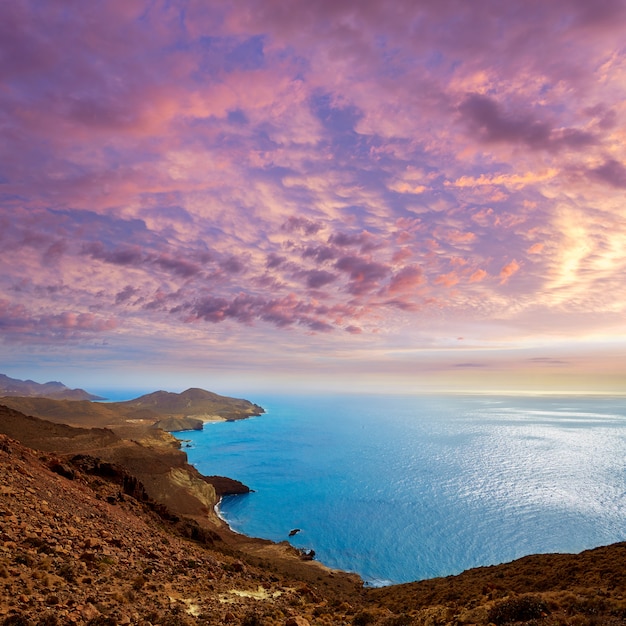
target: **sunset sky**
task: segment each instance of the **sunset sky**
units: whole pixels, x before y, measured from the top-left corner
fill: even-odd
[[[256,0],[13,0],[0,3],[0,373],[43,381],[54,379],[90,389],[122,387],[180,390],[193,385],[244,396],[261,389],[386,391],[495,390],[625,392],[626,380],[626,3],[621,0]]]

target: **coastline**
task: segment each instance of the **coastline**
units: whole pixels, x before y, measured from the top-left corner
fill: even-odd
[[[356,400],[353,396],[339,398],[335,396],[321,398],[321,402],[312,402],[302,405],[300,397],[297,402],[272,404],[276,398],[266,399],[272,407],[272,412],[278,420],[260,420],[256,426],[240,424],[229,427],[220,427],[214,436],[192,436],[198,445],[200,457],[195,459],[197,466],[188,463],[189,457],[185,451],[180,449],[180,445],[186,448],[185,440],[191,431],[181,430],[174,435],[170,431],[166,437],[162,430],[148,427],[147,418],[138,423],[137,411],[150,411],[154,416],[157,410],[160,415],[183,415],[183,406],[189,413],[204,416],[203,424],[224,422],[244,420],[265,411],[258,406],[259,412],[247,410],[254,406],[246,400],[244,411],[238,401],[236,407],[237,420],[232,419],[233,411],[230,419],[216,419],[218,411],[198,409],[197,403],[192,409],[188,403],[198,398],[204,402],[209,393],[190,390],[180,395],[161,392],[149,395],[148,399],[157,400],[157,408],[155,412],[144,405],[149,403],[133,401],[133,415],[124,413],[112,427],[112,431],[93,429],[81,432],[80,441],[68,431],[65,435],[56,427],[52,440],[42,441],[41,433],[32,435],[31,441],[48,449],[94,453],[107,462],[120,463],[142,482],[150,496],[170,509],[174,514],[187,516],[213,529],[223,529],[225,535],[237,537],[236,543],[263,542],[270,541],[279,546],[284,540],[295,552],[296,546],[303,547],[303,541],[315,547],[317,558],[324,562],[328,561],[337,571],[350,572],[359,571],[364,579],[376,583],[380,581],[399,583],[448,575],[485,564],[507,562],[530,554],[559,552],[574,554],[597,545],[606,545],[620,540],[623,535],[597,538],[594,534],[595,540],[575,543],[570,536],[567,542],[553,543],[546,547],[538,542],[523,545],[518,541],[508,541],[506,552],[483,554],[468,556],[466,552],[463,560],[452,563],[452,557],[446,556],[447,561],[441,560],[438,550],[446,551],[446,555],[454,553],[456,544],[463,541],[455,531],[453,515],[441,519],[446,526],[446,520],[453,522],[448,524],[450,532],[439,532],[439,537],[432,536],[430,544],[422,542],[417,534],[402,534],[402,540],[406,546],[419,547],[420,568],[413,568],[406,577],[400,573],[407,550],[399,551],[396,547],[402,542],[394,541],[394,545],[379,545],[379,539],[383,534],[372,535],[370,531],[377,520],[371,518],[372,509],[360,508],[366,502],[360,498],[358,502],[353,502],[352,494],[365,477],[365,470],[370,471],[375,465],[377,456],[358,457],[358,474],[346,474],[343,482],[350,490],[336,491],[332,485],[324,483],[324,493],[332,498],[333,506],[349,506],[349,511],[345,511],[338,517],[333,512],[330,519],[320,519],[320,515],[325,516],[326,506],[313,510],[309,507],[308,496],[298,500],[298,493],[305,494],[306,489],[292,487],[319,474],[320,468],[315,466],[315,457],[325,453],[332,441],[318,438],[320,419],[323,415],[331,416],[331,425],[336,423],[340,427],[335,438],[337,442],[343,441],[342,437],[351,437],[343,443],[358,441],[359,450],[375,450],[370,447],[372,433],[378,433],[377,425],[385,422],[385,431],[380,441],[392,433],[393,428],[401,428],[403,433],[410,434],[416,425],[431,423],[425,419],[435,407],[432,402],[424,404],[420,413],[422,420],[408,423],[380,419],[381,412],[368,400],[366,405],[355,404]],[[244,504],[242,509],[236,504],[227,510],[239,527],[246,529],[242,532],[231,527],[222,509],[224,503],[220,496],[233,492],[227,478],[209,475],[216,470],[228,475],[237,475],[259,487],[260,492],[259,498]],[[271,455],[272,463],[266,466],[275,479],[273,484],[264,478],[274,479],[261,473],[246,471],[242,459],[255,449]],[[48,400],[45,405],[40,402],[29,405],[37,409],[36,404],[42,404],[39,411],[43,418],[43,409],[53,408],[58,412],[57,423],[67,419],[69,405]],[[317,520],[310,527],[308,536],[294,540],[293,547],[287,538],[287,529],[305,524],[305,520]],[[297,441],[297,448],[290,451],[287,456],[303,461],[283,467],[277,472],[273,461],[280,461],[287,441]],[[466,423],[455,418],[451,431],[441,430],[439,443],[448,441]],[[215,444],[206,459],[212,459],[212,464],[203,465],[201,458],[204,452],[201,442],[208,439]],[[247,510],[248,505],[252,505],[255,511],[263,511],[259,517],[237,520],[239,514]],[[347,513],[351,522],[338,529],[340,534],[334,534],[333,518],[342,519]],[[84,424],[92,415],[83,415],[83,403],[70,403],[78,415],[72,420],[77,426],[79,409]],[[110,420],[109,414],[93,413],[100,428],[105,427],[104,419]],[[551,406],[546,419],[558,426],[555,416],[561,415]],[[238,446],[244,445],[231,451],[229,440],[233,433],[237,433]],[[510,430],[512,423],[510,413],[506,413],[502,428]],[[397,410],[396,405],[389,405],[388,399],[383,398],[384,402],[378,408]],[[480,545],[481,535],[476,536],[465,533],[467,539]],[[385,523],[384,532],[388,534],[395,523],[395,518]],[[343,536],[344,531],[361,543],[350,547],[350,538]],[[295,483],[292,479],[283,485],[279,484],[281,475],[297,479]],[[288,512],[279,507],[283,498],[290,502]],[[532,407],[535,415],[537,406],[530,406],[525,399],[522,412]],[[564,414],[566,426],[570,422],[570,407]],[[407,409],[412,417],[416,409],[412,401]],[[595,427],[599,414],[590,423],[590,428]],[[614,418],[611,406],[611,411],[604,419]],[[301,466],[305,468],[305,474],[297,474]],[[345,418],[339,421],[333,417],[340,414]],[[103,447],[104,437],[112,441]],[[318,450],[314,455],[306,453],[310,449]],[[23,436],[26,431],[19,427],[18,431]],[[374,565],[373,557],[383,566]],[[341,455],[345,453],[345,445],[342,444]],[[298,419],[294,419],[294,411],[298,411]],[[358,560],[353,559],[357,550],[359,555]],[[292,517],[291,512],[297,512],[297,518]],[[438,466],[433,468],[440,472],[442,467]],[[553,535],[559,534],[558,529],[554,529]],[[239,489],[233,493],[245,493]],[[371,414],[372,419],[363,421]],[[472,410],[479,405],[473,403]],[[569,438],[567,446],[572,447]],[[429,514],[437,512],[434,508]],[[269,536],[271,540],[261,539]],[[412,558],[410,566],[416,561]],[[523,428],[525,422],[519,422]],[[495,477],[491,473],[492,483]],[[583,418],[588,413],[581,413]],[[541,405],[540,410],[547,409]],[[297,430],[297,438],[293,438]],[[246,448],[251,443],[252,448]],[[502,477],[496,477],[499,482]],[[402,494],[408,493],[403,489]]]
[[[24,450],[18,442],[0,438],[0,462],[7,481],[0,491],[10,515],[0,516],[0,529],[5,533],[4,552],[11,563],[4,595],[0,597],[0,617],[48,618],[54,613],[65,623],[69,614],[77,624],[109,614],[120,623],[131,623],[134,612],[152,623],[167,623],[170,616],[196,624],[208,624],[205,615],[224,623],[246,623],[258,618],[280,626],[351,623],[370,623],[374,626],[433,624],[443,625],[504,623],[495,617],[519,611],[538,606],[535,623],[582,624],[591,614],[603,624],[618,624],[626,615],[623,599],[626,588],[626,542],[569,554],[535,554],[493,566],[473,567],[460,574],[378,587],[345,570],[329,568],[319,561],[303,561],[287,540],[279,543],[243,535],[230,528],[220,511],[221,498],[215,495],[203,506],[196,500],[205,478],[174,445],[179,439],[155,431],[143,442],[123,440],[105,429],[75,428],[29,417],[2,407],[1,426],[43,453]],[[80,572],[79,584],[55,578],[54,594],[39,574],[50,564],[49,549],[63,571]],[[160,501],[146,500],[139,477],[147,478],[145,485]],[[170,499],[176,518],[159,505]],[[183,470],[189,482],[171,481],[171,472],[182,479]],[[109,567],[116,562],[125,564],[118,572]],[[82,454],[87,464],[72,464]],[[85,527],[77,528],[78,511]],[[32,533],[21,532],[24,522]],[[106,599],[93,605],[93,597]],[[23,580],[34,581],[26,589]],[[93,473],[100,466],[104,473]]]
[[[573,490],[574,481],[590,499],[610,496],[609,489],[576,482],[584,470],[599,471],[606,463],[593,455],[586,440],[604,442],[605,427],[624,429],[613,413],[620,413],[611,402],[601,406],[589,401],[576,406],[564,401],[514,399],[504,405],[435,397],[417,405],[408,397],[392,403],[386,398],[358,400],[353,397],[289,398],[262,395],[258,401],[271,409],[272,419],[221,426],[194,435],[189,457],[202,473],[220,472],[240,479],[259,491],[253,499],[221,501],[218,507],[222,522],[232,522],[237,532],[278,542],[287,538],[295,547],[315,548],[317,560],[347,572],[356,572],[372,584],[401,584],[455,574],[476,567],[508,562],[534,553],[577,553],[624,539],[613,520],[624,517],[617,509],[603,509],[604,526],[595,525],[589,508]],[[578,463],[567,461],[562,469],[573,478],[567,484],[553,472],[552,454],[568,460],[567,450],[580,451]],[[511,481],[513,465],[502,462],[521,449],[528,453],[515,463],[523,480]],[[429,500],[437,489],[432,477],[442,476],[450,489]],[[304,528],[305,532],[289,540],[289,528]],[[490,541],[490,533],[509,537],[509,541]],[[565,509],[561,516],[552,513],[554,502]],[[560,526],[577,522],[572,532],[562,532]],[[541,454],[549,442],[551,455]],[[483,491],[468,491],[476,483]],[[416,447],[419,440],[427,447]]]
[[[220,497],[216,503],[213,508],[214,513],[228,528],[232,532],[238,535],[246,536],[242,533],[241,533],[233,528],[228,522],[228,521],[222,513],[220,509],[220,505],[224,497]]]
[[[364,588],[369,587],[373,588],[379,586],[369,582],[366,582],[358,572],[332,567],[317,559],[314,550],[296,547],[286,539],[279,541],[259,537],[241,532],[233,528],[221,511],[220,506],[225,496],[239,496],[254,492],[245,484],[247,491],[224,493],[220,495],[216,494],[216,500],[212,508],[215,520],[222,528],[221,534],[223,539],[233,541],[236,547],[249,555],[257,556],[262,555],[269,559],[277,558],[287,565],[287,569],[297,571],[299,576],[304,576],[307,571],[306,577],[321,572],[331,577],[339,576],[352,584],[357,584]],[[212,485],[211,480],[216,478],[242,485],[239,481],[226,477],[207,476],[198,472],[201,477]],[[182,433],[191,431],[179,431],[170,434],[179,442],[183,441],[179,437]],[[187,459],[188,465],[198,471],[192,463]],[[209,423],[217,423],[211,419]],[[248,417],[256,417],[255,414]]]

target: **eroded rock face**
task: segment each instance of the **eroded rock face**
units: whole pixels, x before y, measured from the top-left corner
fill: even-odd
[[[229,495],[243,495],[251,492],[249,487],[237,480],[226,477],[218,476],[212,475],[214,476],[204,476],[203,479],[213,486],[218,497],[221,497]]]
[[[218,498],[214,487],[202,478],[198,473],[190,471],[190,468],[175,468],[170,471],[169,476],[175,488],[186,490],[191,495],[199,500],[208,509],[212,509],[217,502]]]

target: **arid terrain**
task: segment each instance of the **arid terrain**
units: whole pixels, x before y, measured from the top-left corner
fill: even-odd
[[[377,589],[366,588],[355,575],[331,570],[306,558],[286,542],[277,544],[232,533],[212,510],[221,494],[246,492],[246,486],[223,477],[202,477],[188,462],[174,437],[151,425],[160,420],[198,415],[196,405],[189,413],[176,408],[182,394],[163,395],[169,406],[140,417],[97,413],[103,405],[88,402],[84,426],[79,426],[82,401],[1,398],[0,404],[20,404],[48,414],[46,420],[0,405],[0,591],[0,625],[153,625],[222,624],[303,626],[310,625],[442,625],[463,624],[610,625],[626,624],[626,542],[574,555],[534,555],[508,564],[474,569],[455,576]],[[62,408],[69,405],[67,424],[61,423]]]

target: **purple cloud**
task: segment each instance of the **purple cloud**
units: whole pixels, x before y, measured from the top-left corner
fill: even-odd
[[[139,291],[137,288],[130,285],[127,285],[124,289],[117,293],[115,297],[115,303],[119,305],[127,301],[139,293]]]
[[[618,189],[626,189],[626,167],[620,162],[614,159],[610,159],[605,161],[602,165],[589,171],[591,178],[606,183],[611,186]]]
[[[296,232],[300,232],[306,235],[314,235],[324,228],[324,225],[320,223],[304,217],[290,216],[282,226],[283,230],[293,233]]]
[[[184,278],[189,278],[198,274],[202,268],[198,265],[187,260],[168,257],[164,255],[162,255],[152,261],[154,264],[164,270]]]
[[[558,129],[554,128],[553,124],[527,113],[523,114],[506,112],[496,100],[480,94],[469,94],[459,106],[459,111],[466,122],[470,131],[482,141],[486,143],[521,143],[535,150],[539,149],[556,150],[565,147],[579,149],[597,143],[597,138],[591,133],[572,128]]]
[[[233,256],[229,256],[221,261],[219,264],[222,269],[229,274],[238,274],[242,272],[245,268],[244,264],[242,260]]]
[[[98,260],[117,265],[130,266],[140,266],[144,261],[144,256],[139,248],[135,247],[125,246],[111,250],[107,250],[103,244],[99,242],[84,244],[82,248],[83,253],[89,256],[93,259]]]
[[[92,313],[78,313],[66,311],[56,314],[35,315],[21,304],[14,304],[7,300],[0,300],[0,330],[5,341],[25,343],[53,343],[57,340],[76,341],[101,333],[110,331],[118,327],[115,319],[111,317],[105,318]]]
[[[275,253],[271,253],[267,256],[266,267],[269,269],[273,269],[277,268],[283,264],[286,260],[286,258]]]
[[[353,256],[344,256],[335,263],[335,267],[348,275],[350,282],[348,289],[349,292],[356,295],[362,294],[376,289],[379,285],[380,281],[384,280],[389,274],[389,268],[382,264],[362,259],[364,258]]]
[[[269,323],[279,328],[285,328],[294,325],[305,326],[315,331],[326,332],[333,330],[333,325],[319,316],[329,311],[325,309],[312,306],[289,296],[281,299],[260,297],[247,294],[239,294],[231,299],[206,296],[185,307],[191,316],[215,323],[231,320],[248,325],[257,320]]]
[[[302,253],[302,258],[314,258],[318,263],[322,263],[337,258],[338,254],[334,248],[328,246],[321,245],[317,246],[307,246]]]
[[[305,273],[307,287],[314,289],[318,289],[324,286],[333,282],[337,279],[336,275],[326,271],[322,270],[312,270]]]

